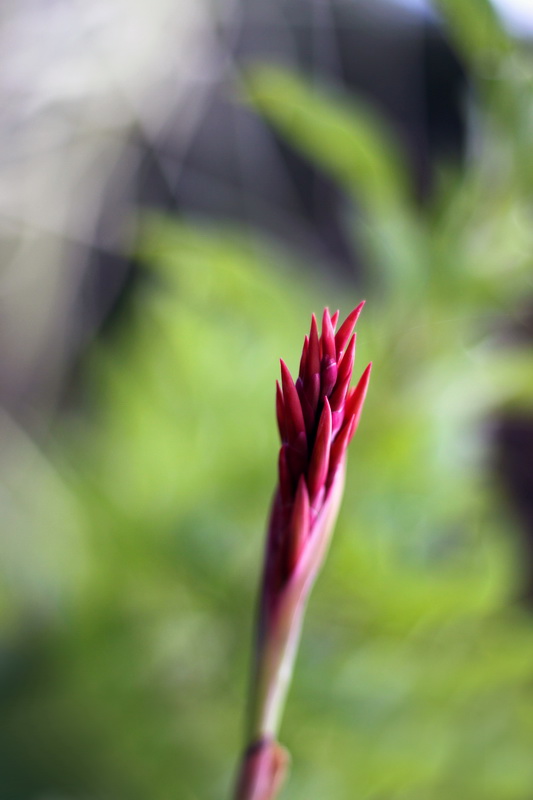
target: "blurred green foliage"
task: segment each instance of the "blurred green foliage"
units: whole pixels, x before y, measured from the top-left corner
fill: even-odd
[[[530,153],[533,60],[504,37],[484,2],[439,4],[472,68],[480,105],[476,149],[461,172],[443,168],[431,207],[421,211],[411,199],[401,154],[376,115],[353,100],[270,67],[253,70],[242,86],[247,101],[349,192],[358,205],[352,228],[365,253],[367,306],[359,323],[357,365],[375,364],[362,424],[351,449],[346,494],[330,557],[312,598],[281,738],[293,755],[293,771],[282,796],[296,800],[315,798],[391,800],[529,800],[533,791],[533,618],[518,602],[522,573],[519,537],[488,464],[491,424],[497,410],[533,408],[533,352],[516,336],[531,295],[533,158]],[[5,533],[0,543],[0,796],[9,800],[206,800],[227,797],[240,747],[254,603],[276,460],[273,389],[281,354],[294,369],[311,310],[339,306],[345,315],[361,294],[308,276],[271,243],[246,239],[238,230],[146,219],[140,253],[152,279],[137,291],[127,323],[111,344],[94,346],[85,381],[86,411],[60,418],[41,449],[5,418],[1,422],[7,467],[0,480]]]

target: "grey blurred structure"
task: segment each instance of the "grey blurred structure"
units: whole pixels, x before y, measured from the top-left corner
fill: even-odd
[[[465,77],[461,66],[433,19],[388,1],[355,3],[348,0],[284,0],[218,3],[182,0],[69,2],[57,0],[7,0],[0,9],[0,94],[2,98],[0,132],[0,245],[3,254],[0,278],[0,404],[23,425],[37,430],[56,408],[72,369],[86,345],[111,315],[132,276],[131,252],[139,208],[160,208],[186,217],[236,221],[251,230],[276,237],[340,279],[354,278],[358,259],[343,223],[345,200],[334,185],[282,142],[257,116],[234,99],[234,82],[241,69],[254,60],[276,62],[335,83],[364,97],[386,117],[405,150],[413,176],[413,191],[422,203],[431,190],[432,167],[440,157],[460,158],[465,134],[462,112]]]
[[[0,278],[0,404],[26,425],[37,426],[55,408],[67,372],[88,334],[82,295],[93,248],[121,254],[127,246],[128,195],[142,154],[128,143],[132,129],[142,130],[146,139],[154,142],[167,119],[169,96],[175,105],[185,104],[189,86],[211,20],[201,2],[154,0],[150,4],[117,0],[67,3],[55,0],[7,0],[0,6],[0,245],[3,257]],[[103,208],[112,192],[123,210],[104,227],[100,223]],[[101,318],[108,312],[106,305],[120,288],[121,277],[109,273],[109,286],[102,298]]]

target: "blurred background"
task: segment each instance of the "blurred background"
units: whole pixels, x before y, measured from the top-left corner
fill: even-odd
[[[277,453],[273,390],[281,355],[295,371],[310,315],[328,305],[346,315],[363,296],[368,302],[358,325],[358,371],[373,359],[374,372],[362,422],[351,449],[345,498],[328,560],[312,597],[280,739],[292,751],[293,769],[281,798],[349,800],[533,800],[533,12],[527,0],[407,2],[388,0],[150,0],[3,0],[0,13],[0,794],[2,800],[201,800],[229,797],[243,732],[254,606]]]

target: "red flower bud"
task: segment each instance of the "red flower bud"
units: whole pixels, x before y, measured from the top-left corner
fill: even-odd
[[[319,543],[313,535],[317,520],[329,502],[337,475],[342,478],[347,447],[357,427],[368,385],[371,365],[367,367],[356,387],[349,389],[354,363],[356,338],[353,330],[363,306],[363,301],[349,314],[335,335],[338,312],[331,316],[327,308],[323,311],[321,336],[313,313],[309,337],[305,336],[298,376],[295,384],[285,362],[281,360],[281,386],[276,384],[276,411],[282,446],[279,464],[279,481],[271,519],[263,600],[263,612],[273,612],[283,588],[297,570],[306,546],[317,548]],[[301,504],[304,491],[309,507],[302,522]],[[321,533],[326,540],[330,535],[328,531]],[[295,514],[300,522],[294,524]]]
[[[275,740],[296,651],[308,593],[325,556],[335,522],[343,490],[347,447],[357,427],[368,385],[371,365],[366,368],[356,387],[349,389],[355,354],[355,336],[353,330],[364,303],[360,303],[350,314],[335,335],[338,311],[331,317],[326,307],[322,319],[322,331],[319,337],[316,318],[313,314],[309,337],[305,336],[298,379],[294,382],[286,364],[281,360],[281,385],[276,383],[276,412],[281,441],[278,483],[271,513],[267,543],[250,711],[250,746],[244,755],[235,800],[274,800],[284,775],[287,757]]]

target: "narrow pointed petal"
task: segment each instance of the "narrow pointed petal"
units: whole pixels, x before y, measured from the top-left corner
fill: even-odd
[[[293,495],[293,484],[291,475],[289,470],[287,458],[287,445],[283,445],[280,450],[278,462],[279,486],[281,502],[282,506],[288,506],[292,503]]]
[[[331,323],[334,330],[337,324],[339,316],[339,310],[336,310],[332,316],[331,317]]]
[[[320,374],[314,374],[310,379],[308,383],[305,387],[306,396],[313,411],[313,427],[315,423],[316,414],[321,393],[320,390]]]
[[[285,423],[289,440],[290,441],[296,437],[300,433],[305,433],[305,425],[299,397],[290,373],[284,361],[280,359],[281,367],[283,395],[285,414]]]
[[[303,382],[304,374],[305,376],[306,367],[307,355],[309,347],[309,339],[307,334],[304,339],[304,343],[300,362],[299,371],[299,377]]]
[[[301,404],[307,435],[311,436],[314,431],[315,417],[315,407],[312,406],[309,398],[305,391],[303,381],[299,377],[295,384]]]
[[[335,337],[336,355],[339,360],[352,334],[358,318],[364,306],[365,301],[362,301],[348,316],[339,329]]]
[[[353,334],[349,344],[339,364],[336,384],[330,400],[332,411],[337,412],[342,408],[345,400],[352,374],[355,355],[356,334]]]
[[[277,422],[281,440],[283,442],[287,442],[288,439],[285,421],[285,412],[283,396],[279,382],[276,380],[276,410]]]
[[[308,461],[308,455],[307,438],[305,432],[301,432],[287,444],[287,462],[293,481],[293,485],[296,485],[299,478],[307,469]]]
[[[320,395],[320,345],[318,333],[318,329],[315,315],[313,313],[311,324],[308,351],[306,361],[306,371],[304,377],[304,391],[313,412],[313,426],[315,423],[315,417]]]
[[[336,436],[345,421],[344,408],[343,406],[340,410],[336,411],[332,411],[332,439]]]
[[[326,307],[323,312],[322,323],[322,335],[321,339],[322,347],[322,357],[324,358],[328,357],[336,361],[337,358],[336,351],[335,337],[330,315],[329,311]]]
[[[329,396],[336,384],[338,371],[336,359],[324,355],[321,362],[320,385],[320,393],[322,397]]]
[[[290,553],[289,558],[291,571],[294,569],[309,533],[309,524],[310,516],[309,512],[310,504],[309,496],[304,477],[302,476],[298,484],[291,521],[290,536],[289,547],[290,545]]]
[[[355,421],[352,416],[344,425],[339,432],[331,447],[328,475],[328,485],[331,485],[335,475],[345,456],[350,439],[353,434]]]
[[[324,406],[319,423],[310,463],[308,475],[308,485],[312,503],[320,488],[324,485],[328,471],[330,451],[332,422],[331,411],[327,397],[324,401]]]
[[[347,418],[352,417],[354,418],[354,429],[351,434],[350,439],[353,435],[358,425],[367,391],[372,367],[372,362],[368,364],[358,383],[346,404],[345,414]]]
[[[312,318],[309,342],[306,377],[310,378],[313,374],[318,374],[320,370],[320,347],[317,323],[315,315],[313,313]]]

